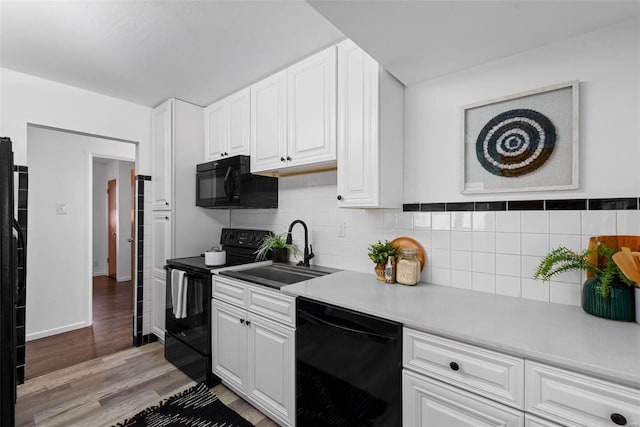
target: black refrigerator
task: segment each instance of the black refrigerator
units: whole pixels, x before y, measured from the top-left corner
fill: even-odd
[[[18,380],[16,369],[18,356],[16,347],[18,339],[17,334],[16,303],[24,297],[24,293],[26,277],[26,241],[24,232],[15,218],[14,177],[14,169],[12,145],[10,138],[0,138],[0,426],[13,426],[15,422],[15,412],[16,390]]]

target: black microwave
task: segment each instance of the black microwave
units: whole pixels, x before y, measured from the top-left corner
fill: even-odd
[[[196,165],[196,206],[207,208],[278,208],[278,178],[270,177],[251,174],[250,169],[250,156],[239,155]]]

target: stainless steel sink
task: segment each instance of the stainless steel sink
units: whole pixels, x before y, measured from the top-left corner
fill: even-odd
[[[325,267],[313,266],[307,267],[281,263],[275,263],[271,265],[246,269],[237,271],[224,271],[219,274],[279,289],[283,286],[296,283],[330,274],[340,270]]]

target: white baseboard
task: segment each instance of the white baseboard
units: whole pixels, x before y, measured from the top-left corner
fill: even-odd
[[[26,341],[30,341],[70,331],[86,327],[91,326],[91,323],[83,322],[80,322],[51,329],[36,332],[28,334],[26,334],[25,339]]]
[[[94,271],[92,275],[94,276],[92,277],[101,276],[106,276],[107,274],[108,273],[104,270],[100,270],[102,271]]]
[[[117,276],[116,281],[119,282],[127,281],[131,280],[131,276],[130,275],[128,276]]]

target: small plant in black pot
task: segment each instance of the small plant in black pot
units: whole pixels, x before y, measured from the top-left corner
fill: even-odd
[[[286,233],[280,234],[271,234],[265,237],[257,251],[255,252],[257,261],[262,261],[270,258],[275,262],[289,262],[289,253],[290,251],[295,255],[299,253],[299,249],[295,243],[286,244]]]
[[[588,313],[600,317],[616,320],[631,321],[635,320],[635,305],[632,284],[613,261],[612,257],[617,251],[602,243],[595,248],[585,250],[579,253],[561,246],[551,251],[543,257],[534,275],[535,279],[549,281],[554,277],[564,272],[576,270],[586,271],[590,277],[583,283],[582,296],[582,308]]]

